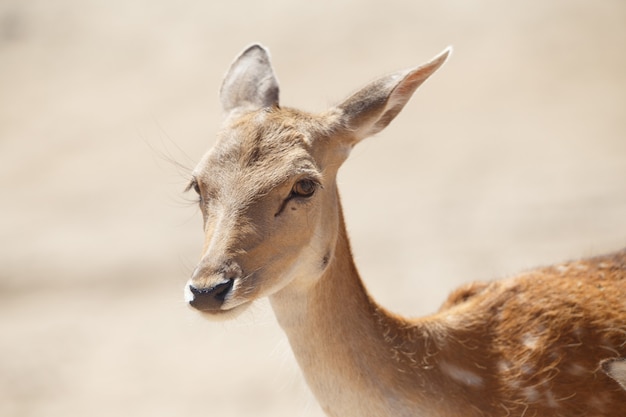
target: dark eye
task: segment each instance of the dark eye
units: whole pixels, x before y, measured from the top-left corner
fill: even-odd
[[[199,197],[199,200],[202,201],[202,196],[199,184],[197,180],[193,178],[186,188],[185,191],[188,191],[192,189],[196,192]]]
[[[302,179],[295,183],[293,187],[291,192],[292,196],[297,197],[311,197],[316,190],[318,185],[315,181],[308,179]]]

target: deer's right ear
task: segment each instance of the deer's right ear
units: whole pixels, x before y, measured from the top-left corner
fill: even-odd
[[[419,67],[387,76],[379,79],[369,84],[349,97],[337,107],[342,127],[348,130],[351,146],[364,138],[375,134],[382,130],[395,118],[412,96],[413,92],[445,62],[451,50],[450,46],[430,61]]]
[[[279,106],[279,86],[270,63],[269,55],[266,49],[260,45],[254,44],[243,51],[239,57],[232,64],[225,77],[220,90],[220,99],[225,117],[227,117],[234,112],[254,111],[262,108]]]

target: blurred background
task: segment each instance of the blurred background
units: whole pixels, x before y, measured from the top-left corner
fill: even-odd
[[[286,341],[265,300],[235,322],[209,323],[184,306],[181,291],[202,248],[201,215],[183,191],[190,170],[211,145],[221,117],[217,94],[224,72],[241,49],[257,40],[269,47],[281,86],[281,104],[319,112],[379,75],[422,63],[452,44],[455,50],[449,62],[425,84],[387,130],[358,145],[338,178],[357,263],[375,299],[396,312],[416,317],[434,312],[450,291],[463,282],[508,276],[531,267],[626,247],[626,4],[623,0],[419,1],[322,0],[314,2],[295,1],[1,0],[0,9],[0,416],[323,416],[300,376]]]

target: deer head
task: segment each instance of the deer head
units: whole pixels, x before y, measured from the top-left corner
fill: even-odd
[[[336,182],[337,171],[357,142],[382,130],[395,118],[417,88],[444,63],[449,53],[449,48],[429,62],[419,67],[380,78],[350,96],[340,104],[320,114],[312,114],[280,106],[278,82],[271,67],[267,51],[259,45],[253,45],[245,50],[230,67],[220,90],[220,98],[224,113],[223,123],[215,145],[202,159],[193,172],[188,188],[196,191],[204,222],[205,238],[201,258],[185,288],[186,299],[191,306],[210,316],[229,317],[241,311],[256,299],[274,294],[287,286],[311,286],[321,276],[333,259],[342,217]]]

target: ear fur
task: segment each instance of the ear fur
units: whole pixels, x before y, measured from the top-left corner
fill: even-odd
[[[279,105],[279,86],[270,62],[268,51],[262,46],[258,44],[253,44],[242,52],[235,60],[226,74],[220,90],[220,99],[225,116],[227,117],[234,112],[246,112]]]
[[[423,65],[412,69],[395,73],[377,80],[369,84],[349,97],[337,107],[341,114],[340,119],[342,124],[349,132],[354,144],[366,137],[376,134],[387,126],[397,115],[409,100],[416,89],[438,69],[443,65],[452,50],[450,46],[430,61]]]

